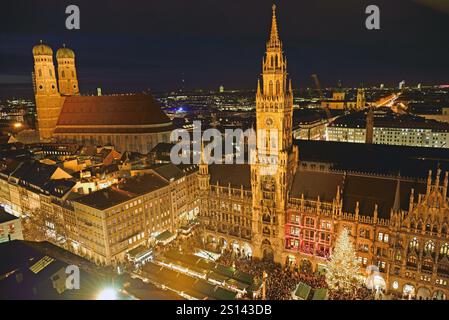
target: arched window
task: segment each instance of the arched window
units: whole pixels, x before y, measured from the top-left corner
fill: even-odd
[[[270,241],[268,239],[264,239],[262,243],[264,245],[271,245]]]
[[[262,218],[264,222],[269,222],[271,221],[270,216],[269,214],[265,213]]]
[[[435,245],[433,241],[431,240],[430,240],[426,242],[424,249],[425,254],[431,254],[433,255],[435,251]]]
[[[449,244],[447,243],[446,243],[442,245],[440,249],[440,258],[442,258],[446,256],[447,258],[449,254]]]
[[[434,225],[432,229],[432,233],[435,234],[439,233],[438,232],[438,229],[437,225]]]
[[[422,231],[422,223],[423,222],[419,221],[417,227],[418,231]]]
[[[272,55],[271,60],[271,67],[274,67],[274,58]]]
[[[431,271],[433,268],[433,261],[430,259],[426,259],[423,261],[422,268],[423,269],[429,271]]]
[[[263,229],[263,233],[267,235],[270,235],[270,229],[269,228],[265,226]]]
[[[417,257],[413,255],[409,256],[407,259],[407,263],[410,265],[416,266],[417,264]]]
[[[412,250],[418,251],[419,249],[419,242],[417,238],[415,237],[410,241],[409,245],[409,249]]]
[[[271,80],[269,83],[269,95],[272,96],[273,94],[273,83]]]
[[[65,71],[62,71],[61,73],[61,77],[64,78],[65,78]]]
[[[42,77],[42,70],[40,69],[39,68],[38,73],[39,77]]]
[[[276,93],[278,96],[281,92],[280,91],[280,83],[278,79],[276,82]]]

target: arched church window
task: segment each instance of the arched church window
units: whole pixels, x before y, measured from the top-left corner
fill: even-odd
[[[275,66],[274,65],[274,58],[272,55],[271,60],[271,67]]]
[[[446,258],[449,254],[449,244],[447,243],[446,243],[442,245],[440,249],[440,258],[442,258],[446,256]]]
[[[39,68],[38,73],[39,77],[42,77],[42,70],[40,69]]]
[[[419,242],[417,238],[415,237],[410,241],[409,245],[409,249],[412,250],[418,251],[419,249]]]
[[[269,83],[269,95],[271,95],[272,97],[273,93],[273,83],[271,80]]]
[[[276,94],[280,94],[280,83],[278,79],[276,82]]]
[[[427,254],[431,254],[433,255],[435,251],[435,245],[433,241],[432,240],[428,240],[430,241],[427,241],[425,245],[424,252]]]
[[[52,71],[50,68],[49,73],[50,77],[52,77],[53,76]]]
[[[65,78],[65,71],[62,71],[61,73],[61,77],[64,78]]]

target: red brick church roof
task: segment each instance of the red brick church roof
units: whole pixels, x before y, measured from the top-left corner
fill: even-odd
[[[171,130],[172,126],[171,120],[168,117],[161,109],[159,105],[150,95],[142,94],[136,94],[134,95],[87,96],[70,96],[65,99],[58,121],[55,133],[82,132],[107,132],[112,129],[116,132],[121,130],[125,132],[154,132]]]

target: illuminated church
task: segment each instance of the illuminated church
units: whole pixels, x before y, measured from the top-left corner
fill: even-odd
[[[142,94],[113,95],[103,96],[84,96],[80,95],[77,76],[74,51],[65,47],[58,49],[56,53],[57,67],[57,74],[53,61],[53,50],[48,46],[42,43],[33,47],[34,65],[33,79],[40,141],[72,142],[87,145],[114,145],[117,150],[138,152],[146,154],[157,144],[161,142],[169,142],[170,134],[173,128],[172,122],[150,95]]]

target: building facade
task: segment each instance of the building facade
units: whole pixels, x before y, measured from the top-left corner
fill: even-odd
[[[332,170],[328,164],[320,164],[317,158],[313,166],[304,166],[298,161],[297,150],[291,142],[291,89],[286,86],[286,72],[281,43],[278,37],[274,7],[271,32],[263,65],[263,85],[259,83],[256,96],[257,129],[267,132],[276,128],[278,148],[269,148],[270,140],[257,139],[257,148],[251,165],[207,165],[205,161],[201,161],[198,174],[200,195],[200,219],[204,241],[212,247],[237,249],[242,253],[311,271],[320,271],[325,269],[337,236],[343,228],[348,229],[353,239],[358,258],[363,269],[378,288],[391,292],[424,298],[446,299],[449,295],[447,264],[449,205],[447,196],[448,174],[430,172],[427,181],[417,178],[408,178],[397,175],[380,175]]]
[[[372,136],[371,143],[381,144],[422,147],[445,148],[449,148],[449,125],[446,123],[426,119],[410,115],[394,115],[390,110],[384,109],[378,109],[374,111],[368,110],[340,117],[327,126],[326,136],[328,141],[333,141],[363,143],[367,141],[367,128],[372,131],[368,136]],[[368,126],[369,112],[373,112],[372,119],[372,126]]]

